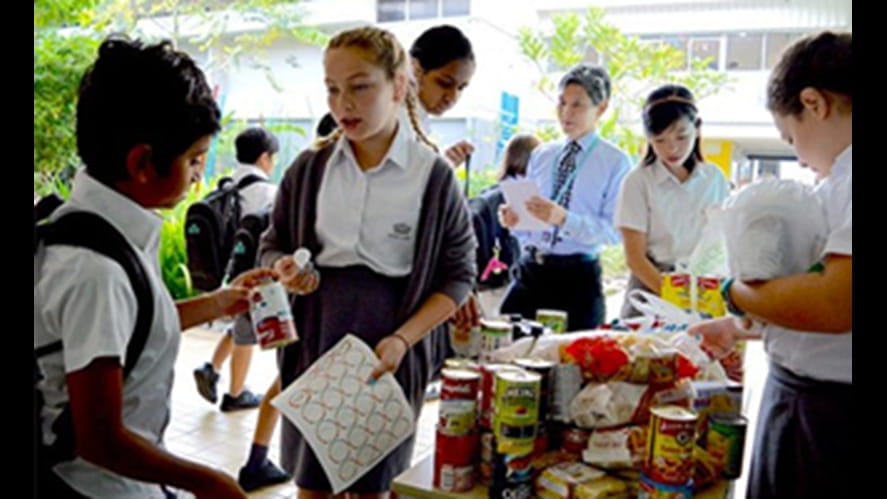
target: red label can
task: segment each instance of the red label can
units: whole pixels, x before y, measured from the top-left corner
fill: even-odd
[[[442,385],[441,388],[441,400],[456,400],[454,399],[476,401],[478,396],[481,376],[477,372],[461,369],[452,369],[444,368],[441,372]]]
[[[436,435],[433,480],[433,486],[447,492],[465,492],[470,490],[474,487],[475,461],[477,455],[478,439],[477,433],[459,436],[452,436],[438,431]]]

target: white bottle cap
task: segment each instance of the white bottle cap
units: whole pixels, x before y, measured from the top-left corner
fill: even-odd
[[[311,252],[307,248],[301,247],[294,252],[293,257],[297,266],[302,269],[311,259]]]

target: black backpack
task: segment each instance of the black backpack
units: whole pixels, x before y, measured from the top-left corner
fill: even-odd
[[[474,198],[469,200],[472,221],[478,245],[476,252],[477,275],[476,282],[479,290],[497,289],[510,284],[511,267],[520,257],[520,247],[516,238],[505,228],[498,223],[498,209],[505,201],[504,196],[499,186],[493,186]],[[483,273],[492,258],[497,248],[499,252],[498,259],[508,266],[507,270],[489,274],[486,280],[483,279]]]
[[[241,222],[241,200],[240,191],[256,182],[266,181],[257,175],[249,175],[240,180],[236,185],[230,177],[220,179],[217,187],[202,200],[194,203],[187,209],[185,227],[185,237],[187,252],[187,263],[193,288],[203,291],[213,291],[221,285],[228,269],[235,237]]]
[[[74,212],[64,215],[52,223],[45,223],[44,219],[63,203],[60,197],[53,195],[41,200],[34,208],[34,254],[41,242],[45,245],[63,245],[83,247],[99,253],[118,262],[127,274],[138,304],[138,310],[134,331],[127,345],[123,376],[125,382],[138,360],[145,346],[154,315],[153,295],[145,269],[123,235],[108,222],[96,214],[85,212]],[[54,464],[75,458],[74,435],[69,404],[65,404],[62,411],[53,423],[52,428],[57,438],[51,446],[43,446],[41,418],[41,410],[44,404],[42,393],[36,385],[42,378],[37,359],[63,349],[63,343],[59,340],[34,349],[34,448],[37,453],[37,478],[43,483]]]

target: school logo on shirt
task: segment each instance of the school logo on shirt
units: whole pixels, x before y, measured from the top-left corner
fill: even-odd
[[[409,240],[412,227],[405,223],[398,223],[393,225],[392,230],[388,237],[404,241]]]

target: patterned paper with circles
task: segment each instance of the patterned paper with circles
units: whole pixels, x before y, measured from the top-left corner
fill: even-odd
[[[272,404],[298,428],[324,467],[334,493],[342,491],[368,471],[413,433],[415,421],[413,411],[400,386],[389,372],[372,385],[367,384],[367,380],[378,359],[370,348],[356,336],[348,334],[320,358],[273,400]]]

